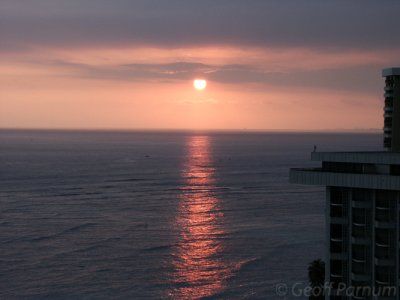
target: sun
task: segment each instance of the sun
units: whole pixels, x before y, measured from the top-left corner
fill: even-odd
[[[193,85],[196,90],[203,90],[205,89],[207,85],[207,81],[203,79],[196,79],[193,81]]]

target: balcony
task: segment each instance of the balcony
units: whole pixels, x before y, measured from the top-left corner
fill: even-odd
[[[362,208],[364,209],[371,208],[371,202],[367,201],[353,200],[352,201],[352,207],[355,208]]]
[[[390,211],[391,209],[388,205],[387,203],[378,202],[376,205],[376,209],[381,212],[384,213],[386,213]]]
[[[375,248],[375,257],[379,259],[390,259],[392,258],[392,254],[389,247],[388,246],[380,247],[377,245]]]
[[[358,296],[354,295],[353,294],[352,299],[357,300],[363,300],[368,299],[364,296]]]
[[[339,291],[335,289],[332,289],[331,292],[331,296],[328,298],[331,300],[343,300],[343,297],[341,296],[339,296]]]
[[[388,131],[393,129],[392,128],[393,126],[391,121],[385,121],[384,124],[384,131]]]
[[[352,258],[353,263],[360,264],[365,264],[366,262],[366,258],[364,257],[354,258],[353,256],[353,260]]]
[[[386,108],[387,107],[393,107],[393,97],[389,96],[391,97],[386,97],[385,100],[384,104]]]
[[[330,245],[330,249],[331,255],[335,253],[345,253],[346,250],[343,244],[342,240],[333,240],[331,239]]]
[[[331,217],[330,220],[331,223],[334,224],[341,224],[345,225],[348,224],[348,219],[344,217]]]
[[[331,204],[330,211],[330,215],[331,217],[335,217],[340,218],[345,217],[344,211],[343,209],[343,205],[337,204]]]
[[[330,278],[331,276],[331,281],[336,282],[342,282],[343,278],[343,275],[338,273],[332,273],[331,271]]]
[[[377,229],[376,231],[375,240],[376,246],[385,248],[386,247],[390,247],[391,236],[389,231],[385,229]]]
[[[368,258],[366,251],[366,247],[360,246],[356,247],[353,247],[353,251],[352,256],[353,261],[356,262],[363,263],[367,261],[367,256]]]
[[[376,243],[375,243],[377,247],[382,248],[388,248],[390,247],[389,242],[385,241],[376,241]]]
[[[364,224],[361,224],[361,226],[358,225],[353,223],[352,232],[352,237],[355,238],[370,238],[370,235],[369,235],[367,230]]]
[[[333,260],[347,260],[348,258],[348,254],[343,252],[337,252],[339,253],[331,252],[330,254],[330,258]]]
[[[342,233],[343,227],[340,225],[336,225],[332,224],[330,227],[330,236],[331,240],[342,240],[343,238],[343,231]]]
[[[371,275],[367,274],[358,274],[352,273],[351,275],[351,279],[354,281],[367,281],[371,280]]]
[[[390,267],[395,266],[395,261],[393,259],[389,259],[375,258],[375,265],[380,266],[386,267]]]
[[[391,127],[389,128],[384,128],[384,133],[387,134],[391,134],[392,132],[392,128]]]
[[[355,208],[353,211],[352,224],[358,228],[356,229],[365,229],[367,221],[367,214],[364,212],[357,211]]]
[[[384,111],[390,113],[390,115],[393,111],[393,107],[391,106],[385,106],[384,109]]]
[[[370,238],[362,237],[354,237],[353,235],[352,240],[352,244],[357,245],[369,245],[371,243],[371,239]]]
[[[386,98],[387,97],[393,97],[393,89],[391,88],[389,89],[384,93],[384,97]]]
[[[391,146],[391,138],[389,137],[385,137],[384,140],[384,147],[386,148],[390,148]]]
[[[390,285],[390,283],[389,279],[376,279],[375,281],[377,285],[382,286],[386,286]]]
[[[383,136],[386,138],[390,138],[392,136],[392,132],[387,132],[385,128],[385,133],[384,131]]]
[[[384,91],[393,91],[393,85],[387,85],[384,87]]]
[[[351,269],[352,271],[352,280],[355,281],[361,282],[369,280],[370,276],[370,272],[367,269],[366,261],[361,261],[354,259],[352,259]],[[369,277],[364,277],[367,276]]]
[[[375,222],[375,227],[377,228],[381,228],[386,229],[395,228],[396,224],[394,220],[393,210],[388,207],[378,206],[376,207]]]
[[[392,229],[396,228],[396,225],[394,221],[376,221],[375,223],[375,227],[381,229]]]
[[[391,118],[393,114],[392,115],[393,111],[394,110],[386,110],[385,108],[383,116],[385,117],[383,118]],[[385,121],[384,125],[386,128],[388,124],[388,127],[391,127],[392,126],[392,122],[388,122],[387,124]]]
[[[378,202],[376,208],[376,214],[375,212],[376,218],[375,216],[376,220],[382,220],[380,221],[387,220],[391,220],[393,216],[393,212],[392,208],[384,206],[380,206]]]

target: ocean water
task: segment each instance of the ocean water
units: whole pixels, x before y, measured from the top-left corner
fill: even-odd
[[[2,130],[0,137],[0,299],[306,299],[291,293],[292,286],[305,287],[307,279],[307,263],[325,255],[324,188],[292,185],[288,181],[288,171],[290,167],[316,166],[316,162],[310,162],[310,153],[316,144],[319,151],[358,150],[379,150],[382,142],[381,134],[353,134],[162,132],[112,132],[22,131]],[[289,288],[286,296],[277,295],[275,287],[284,284]]]

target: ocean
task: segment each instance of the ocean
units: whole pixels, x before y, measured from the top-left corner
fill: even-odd
[[[319,163],[310,161],[310,154],[315,144],[318,151],[381,150],[382,135],[373,133],[198,132],[116,131],[46,131],[0,130],[0,299],[308,299],[300,292],[307,284],[307,266],[313,259],[324,258],[325,249],[324,188],[288,184],[288,168],[315,166]]]

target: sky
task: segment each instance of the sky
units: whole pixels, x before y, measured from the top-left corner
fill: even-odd
[[[347,130],[380,129],[383,124],[383,89],[382,68],[400,66],[399,12],[400,2],[393,0],[376,1],[360,0],[332,1],[310,0],[200,0],[0,0],[0,128],[101,129],[245,129],[268,130]],[[192,87],[195,78],[207,79],[207,89],[200,91]]]

